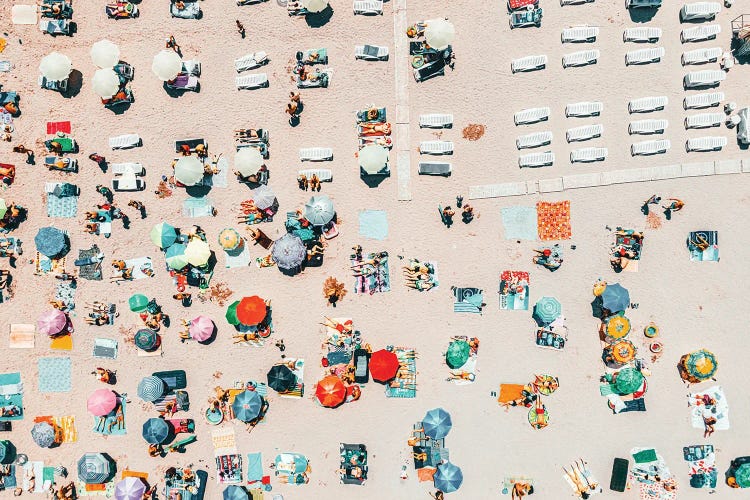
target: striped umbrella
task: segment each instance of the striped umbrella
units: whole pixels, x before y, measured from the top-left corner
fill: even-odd
[[[606,326],[607,335],[611,340],[621,339],[628,335],[631,329],[631,325],[629,319],[622,315],[616,315],[608,318]]]
[[[147,402],[154,402],[163,396],[165,391],[165,384],[161,378],[154,376],[146,376],[139,383],[137,390],[138,397]]]
[[[111,459],[103,453],[86,453],[78,460],[78,474],[80,480],[87,484],[102,484],[107,482],[112,476],[114,472]]]
[[[189,264],[185,255],[186,245],[181,243],[175,243],[166,249],[165,256],[167,265],[174,270],[180,270]]]
[[[145,351],[153,351],[158,347],[159,343],[159,337],[157,333],[150,329],[144,328],[137,331],[134,337],[134,342],[137,348],[141,349]]]
[[[681,366],[684,370],[687,376],[687,380],[693,383],[701,382],[713,378],[718,369],[718,361],[713,353],[705,349],[692,352],[682,357],[680,361]]]
[[[105,416],[110,414],[117,406],[117,396],[115,392],[111,390],[102,388],[94,391],[88,399],[87,404],[88,411],[95,416]]]
[[[232,405],[232,410],[236,418],[244,422],[249,422],[255,419],[259,416],[263,404],[263,400],[257,391],[250,391],[246,390],[236,395]]]
[[[332,200],[326,195],[314,196],[305,204],[304,217],[314,226],[322,226],[327,224],[335,217],[335,209]]]
[[[177,236],[176,228],[165,222],[161,222],[155,225],[150,232],[150,239],[155,245],[163,249],[168,247],[175,243]]]
[[[534,318],[540,326],[552,323],[556,319],[562,314],[562,307],[559,301],[553,297],[545,296],[540,298],[534,306],[533,315]]]
[[[34,425],[31,431],[31,435],[34,442],[39,446],[43,448],[50,448],[55,442],[55,429],[49,422],[39,422]]]

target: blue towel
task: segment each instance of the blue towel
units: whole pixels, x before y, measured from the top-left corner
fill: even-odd
[[[248,484],[262,481],[263,473],[262,456],[260,452],[256,453],[251,453],[247,455],[248,459],[248,465],[247,480]]]
[[[39,392],[69,392],[71,389],[71,359],[68,357],[48,357],[48,358],[38,358],[39,384]]]
[[[386,238],[388,234],[388,224],[386,211],[378,210],[364,210],[359,212],[359,231],[360,235],[371,239],[382,240]]]
[[[515,239],[528,240],[538,240],[537,213],[536,207],[518,206],[502,207],[502,218],[505,231],[505,238],[511,240]]]
[[[483,302],[483,290],[476,288],[463,288],[453,287],[454,301],[454,312],[465,312],[481,314]]]

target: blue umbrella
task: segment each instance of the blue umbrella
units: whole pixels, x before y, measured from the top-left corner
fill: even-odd
[[[425,435],[433,439],[441,439],[445,437],[451,429],[452,425],[450,414],[442,408],[437,408],[428,411],[423,419],[422,424]]]
[[[274,261],[280,269],[291,270],[301,265],[307,255],[307,251],[303,242],[300,237],[287,233],[274,242],[272,249],[272,257]]]
[[[261,396],[255,391],[251,391],[245,390],[236,396],[232,405],[232,409],[236,418],[244,422],[249,422],[255,419],[259,416],[263,403]]]
[[[246,490],[240,486],[234,485],[229,485],[223,492],[223,500],[248,500],[248,494]]]
[[[166,441],[170,432],[170,427],[168,422],[161,418],[150,418],[143,424],[142,433],[143,438],[150,444],[160,444]]]
[[[600,296],[602,301],[602,307],[609,310],[610,312],[614,314],[618,312],[624,311],[630,306],[630,299],[628,290],[623,287],[618,283],[613,284],[608,284]]]
[[[69,251],[68,236],[62,231],[54,227],[43,227],[38,232],[34,239],[37,250],[42,254],[50,258],[56,258],[64,255]]]
[[[439,490],[445,493],[449,493],[457,491],[463,483],[463,475],[461,469],[450,462],[447,462],[442,464],[438,465],[437,470],[434,476],[434,486]]]
[[[53,426],[47,422],[38,422],[33,427],[31,431],[31,435],[34,442],[42,448],[48,448],[55,444],[55,430]]]

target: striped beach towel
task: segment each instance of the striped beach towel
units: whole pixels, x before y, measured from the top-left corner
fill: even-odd
[[[453,287],[454,300],[454,312],[458,313],[463,312],[481,314],[483,305],[483,290],[478,288],[467,288]]]

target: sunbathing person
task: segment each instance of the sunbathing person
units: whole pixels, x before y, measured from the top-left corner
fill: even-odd
[[[359,125],[360,133],[362,135],[391,135],[391,123],[384,123],[380,122],[376,123],[364,122]]]
[[[276,264],[274,260],[273,259],[271,254],[268,255],[262,258],[256,258],[256,266],[260,268],[268,267],[272,267]]]
[[[391,137],[379,136],[372,137],[364,137],[360,139],[361,145],[365,146],[366,145],[378,145],[387,148],[391,148],[393,144]]]
[[[15,176],[16,171],[15,166],[11,165],[6,166],[8,167],[0,167],[0,176],[2,176],[10,178],[14,178]]]
[[[320,180],[317,175],[318,174],[312,174],[312,175],[309,181],[309,186],[312,191],[316,191],[319,192],[321,188],[321,184]]]
[[[376,256],[370,259],[349,266],[353,269],[367,265],[370,265],[375,267],[379,266],[382,259],[387,258],[388,254],[387,252],[379,252]]]
[[[515,482],[511,491],[511,499],[514,500],[519,499],[527,495],[533,494],[534,490],[532,486],[528,483],[524,482]]]
[[[64,3],[58,2],[51,4],[52,5],[43,3],[39,5],[41,13],[50,13],[56,17],[62,14],[63,4]]]
[[[259,336],[254,332],[249,332],[242,334],[236,334],[231,337],[234,339],[234,344],[246,342],[253,342],[259,340]]]
[[[435,282],[431,279],[407,279],[405,285],[408,287],[413,288],[420,291],[426,291],[437,285],[437,282]]]
[[[262,137],[262,129],[235,129],[235,136],[244,138],[248,138],[261,139]]]

